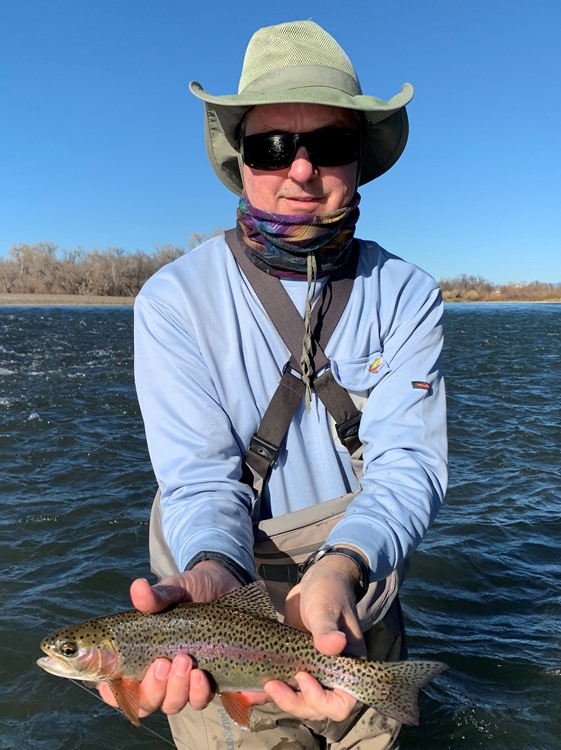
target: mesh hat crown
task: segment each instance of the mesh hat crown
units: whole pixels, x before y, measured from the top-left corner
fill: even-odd
[[[381,175],[394,165],[404,150],[408,135],[408,120],[405,107],[412,99],[413,89],[410,84],[404,84],[400,92],[387,102],[376,97],[363,95],[358,77],[350,60],[338,43],[318,25],[310,21],[297,21],[259,29],[251,38],[246,51],[237,94],[216,96],[204,91],[201,85],[194,81],[189,84],[190,91],[205,102],[205,141],[210,162],[219,179],[231,190],[239,195],[243,188],[237,149],[237,133],[239,124],[249,109],[263,104],[306,103],[346,108],[363,113],[366,123],[366,133],[361,162],[360,184],[364,184]]]

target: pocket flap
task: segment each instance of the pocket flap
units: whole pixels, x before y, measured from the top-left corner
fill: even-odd
[[[389,370],[389,366],[383,356],[382,352],[378,351],[360,359],[336,360],[332,360],[331,363],[333,374],[338,383],[348,390],[355,391],[368,391],[374,387],[385,375]]]

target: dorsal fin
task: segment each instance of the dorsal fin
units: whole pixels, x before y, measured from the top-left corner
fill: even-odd
[[[247,612],[250,614],[271,619],[278,621],[278,616],[264,584],[262,581],[257,581],[237,589],[215,600],[214,604],[218,606],[231,608]]]

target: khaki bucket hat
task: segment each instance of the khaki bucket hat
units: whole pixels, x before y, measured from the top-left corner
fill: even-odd
[[[236,194],[241,194],[243,188],[237,144],[238,127],[245,114],[254,106],[276,103],[310,103],[346,108],[363,113],[367,126],[362,158],[360,184],[364,184],[380,176],[394,165],[404,150],[408,135],[408,120],[405,107],[413,98],[413,87],[406,82],[398,94],[387,102],[376,97],[363,95],[357,75],[351,62],[339,44],[316,23],[309,21],[298,21],[263,28],[257,31],[250,40],[246,51],[237,95],[214,96],[204,90],[198,82],[192,81],[189,86],[190,91],[205,102],[205,141],[210,162],[219,179]]]

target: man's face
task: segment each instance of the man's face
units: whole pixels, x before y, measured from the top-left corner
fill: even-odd
[[[356,190],[358,162],[336,167],[319,167],[311,163],[305,147],[300,147],[291,165],[279,171],[263,171],[243,165],[243,178],[245,190],[251,204],[259,209],[286,215],[305,214],[323,214],[343,207],[349,204]],[[273,104],[256,106],[247,116],[245,124],[245,135],[272,132],[304,133],[326,127],[358,128],[357,120],[353,112],[340,108],[311,104]]]

